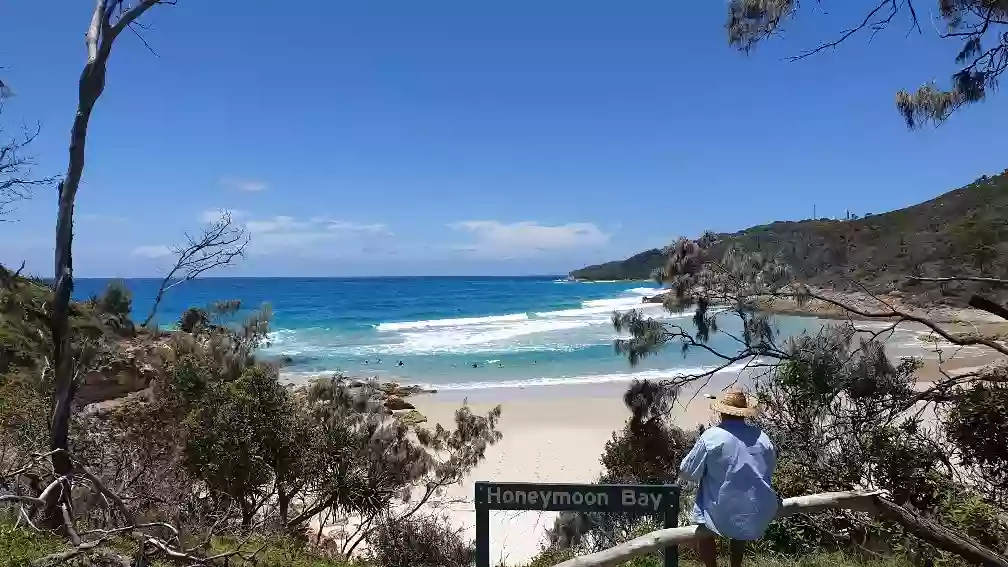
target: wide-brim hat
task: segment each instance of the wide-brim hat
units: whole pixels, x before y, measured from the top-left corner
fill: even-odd
[[[760,409],[757,403],[751,403],[743,391],[736,389],[732,389],[724,392],[724,394],[711,405],[712,409],[720,413],[740,417],[753,417],[759,413]]]

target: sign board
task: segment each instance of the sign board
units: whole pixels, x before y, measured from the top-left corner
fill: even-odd
[[[552,511],[617,512],[654,515],[661,518],[665,528],[674,527],[678,524],[680,488],[675,485],[624,485],[576,484],[496,483],[477,482],[475,486],[476,532],[477,567],[490,567],[489,530],[489,510],[531,510]],[[678,563],[678,552],[676,547],[668,547],[664,552],[664,567],[676,567]]]

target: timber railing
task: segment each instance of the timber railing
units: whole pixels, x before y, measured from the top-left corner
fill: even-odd
[[[778,518],[799,514],[808,514],[830,509],[841,509],[864,512],[880,518],[899,523],[910,533],[942,549],[952,552],[977,565],[996,567],[1008,567],[1008,557],[987,548],[970,538],[947,529],[938,524],[886,499],[881,491],[868,492],[832,492],[808,495],[785,499],[777,515]],[[675,527],[655,531],[602,551],[581,556],[560,563],[555,567],[616,567],[638,556],[659,551],[669,547],[689,543],[714,534],[702,526],[693,525],[682,527]]]

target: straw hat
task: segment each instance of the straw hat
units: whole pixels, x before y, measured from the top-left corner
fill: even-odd
[[[712,409],[720,413],[740,417],[753,417],[759,413],[759,407],[755,404],[750,405],[746,395],[741,390],[735,389],[725,391],[720,400],[716,401],[711,405]]]

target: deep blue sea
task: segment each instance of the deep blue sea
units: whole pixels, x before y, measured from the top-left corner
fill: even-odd
[[[457,389],[625,381],[635,376],[657,378],[713,365],[718,360],[699,350],[684,357],[676,347],[646,361],[632,370],[627,360],[613,351],[612,311],[640,308],[654,317],[679,318],[682,325],[690,326],[690,314],[669,315],[658,306],[642,304],[642,296],[656,293],[655,285],[646,282],[588,283],[569,282],[555,276],[502,278],[422,277],[344,279],[330,278],[206,278],[184,283],[171,290],[163,302],[157,320],[162,327],[174,326],[180,313],[190,306],[205,306],[218,300],[237,299],[249,310],[268,302],[274,311],[270,346],[261,353],[268,357],[289,356],[295,361],[284,369],[285,377],[295,382],[326,372],[341,371],[358,376],[396,377],[405,382],[426,384],[442,389]],[[134,295],[134,318],[143,320],[161,282],[151,279],[125,280]],[[81,299],[102,291],[109,280],[78,279],[74,295]],[[806,319],[781,317],[781,332],[791,334],[816,323]],[[714,337],[716,346],[725,337]]]

